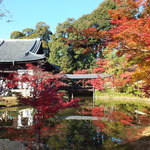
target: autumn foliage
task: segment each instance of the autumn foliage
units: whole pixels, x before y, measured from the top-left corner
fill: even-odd
[[[64,93],[60,92],[58,92],[58,88],[64,84],[62,82],[58,80],[61,77],[58,75],[53,75],[46,72],[44,72],[38,67],[28,64],[28,69],[26,70],[32,70],[33,72],[33,74],[29,74],[28,72],[22,75],[15,75],[13,79],[13,80],[10,81],[10,86],[19,84],[19,86],[23,86],[25,83],[27,89],[30,89],[30,96],[24,96],[21,94],[16,95],[21,102],[22,103],[31,106],[36,109],[35,119],[43,119],[54,116],[57,112],[66,108],[70,107],[74,107],[78,106],[78,103],[79,99],[73,99],[69,101],[65,102],[63,99],[63,97]]]
[[[111,74],[110,82],[112,82],[113,86],[117,87],[121,87],[123,85],[128,85],[126,86],[137,84],[140,86],[141,90],[145,91],[146,95],[149,96],[150,94],[150,75],[149,77],[150,71],[150,13],[149,0],[142,1],[142,0],[133,1],[131,0],[125,0],[121,1],[119,0],[115,0],[116,5],[117,3],[117,8],[109,11],[111,18],[110,22],[113,26],[113,28],[107,31],[102,31],[95,28],[88,28],[83,30],[79,30],[73,27],[68,28],[68,32],[73,34],[77,38],[72,39],[68,38],[64,38],[65,43],[72,46],[72,48],[77,49],[82,49],[84,53],[95,53],[99,52],[100,56],[98,59],[97,66],[93,69],[93,73],[100,73],[109,72],[110,68],[115,69],[116,67],[116,70],[120,69],[120,71],[115,72]],[[123,68],[118,68],[119,63],[113,62],[113,60],[106,58],[106,54],[104,48],[107,48],[108,53],[112,53],[112,54],[116,53],[116,57],[122,57],[126,58],[125,64]],[[123,67],[123,61],[122,64]]]
[[[115,48],[118,49],[118,53],[119,55],[123,55],[127,54],[128,56],[128,63],[132,62],[132,66],[137,66],[132,76],[134,82],[141,82],[143,86],[144,90],[147,94],[148,95],[150,95],[149,90],[150,80],[149,76],[150,72],[149,73],[150,61],[150,13],[149,0],[143,1],[140,0],[136,1],[126,0],[128,1],[117,1],[119,6],[120,7],[116,10],[110,10],[110,13],[112,17],[112,21],[111,22],[116,25],[114,28],[109,31],[111,39],[111,42],[107,45],[111,48]]]

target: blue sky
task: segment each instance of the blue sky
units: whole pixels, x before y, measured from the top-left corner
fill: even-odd
[[[102,1],[103,0],[3,0],[3,2],[0,7],[0,9],[5,9],[9,11],[8,17],[3,18],[0,22],[0,39],[9,39],[10,37],[11,32],[16,31],[21,31],[26,28],[35,28],[35,25],[40,21],[44,22],[50,26],[50,30],[54,33],[56,27],[58,23],[62,23],[63,22],[68,18],[73,18],[77,19],[83,15],[91,13],[93,10],[97,8]],[[7,22],[5,21],[9,19],[9,20],[13,20],[13,22]]]

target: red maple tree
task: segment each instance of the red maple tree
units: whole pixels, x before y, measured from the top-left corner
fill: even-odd
[[[16,95],[18,99],[21,103],[32,107],[35,108],[34,121],[34,129],[36,133],[36,142],[39,142],[40,136],[40,131],[44,122],[47,118],[55,116],[58,112],[67,108],[79,106],[78,101],[79,103],[80,99],[73,99],[66,101],[63,100],[64,93],[60,92],[59,91],[59,87],[63,85],[63,84],[60,80],[59,82],[60,75],[53,75],[47,72],[44,72],[40,67],[31,65],[32,64],[27,64],[28,70],[27,68],[27,73],[22,74],[23,75],[14,74],[13,77],[9,78],[9,82],[8,86],[12,88],[13,86],[17,86],[19,84],[20,87],[24,87],[26,84],[26,88],[31,90],[30,91],[30,96],[24,96],[20,93]],[[33,72],[32,75],[28,73],[29,70]]]

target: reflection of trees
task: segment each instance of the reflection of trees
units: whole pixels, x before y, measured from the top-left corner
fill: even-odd
[[[3,127],[4,128],[0,128],[0,138],[3,138],[13,140],[23,140],[21,141],[26,140],[33,140],[34,138],[34,134],[33,129],[20,129],[10,128],[12,127],[7,128]]]
[[[140,115],[139,113],[138,116],[135,111],[136,110],[138,109],[138,106],[134,105],[126,105],[121,104],[114,107],[107,107],[107,109],[103,107],[96,107],[92,110],[92,114],[93,116],[97,116],[99,118],[98,120],[94,120],[93,123],[97,126],[97,130],[99,130],[105,132],[109,137],[113,137],[110,139],[110,138],[106,141],[105,142],[105,147],[106,149],[110,149],[112,148],[112,144],[118,143],[123,144],[121,143],[126,143],[129,141],[136,141],[141,135],[145,127],[146,124],[147,126],[150,122],[150,118],[148,112],[147,114],[145,113],[149,111],[144,106]],[[142,123],[140,124],[139,125],[139,120]],[[106,118],[106,120],[103,120],[103,118]]]
[[[57,134],[53,135],[50,136],[49,143],[50,148],[61,149],[79,149],[81,150],[86,148],[87,149],[93,149],[93,150],[102,148],[103,141],[106,139],[106,135],[104,133],[97,131],[95,126],[93,125],[92,121],[82,120],[75,120],[73,121],[65,121],[61,129]]]

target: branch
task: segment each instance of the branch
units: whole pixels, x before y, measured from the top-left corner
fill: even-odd
[[[144,52],[150,52],[150,50],[140,49],[136,49],[130,48],[127,46],[123,46],[127,49],[130,50],[134,50]]]

